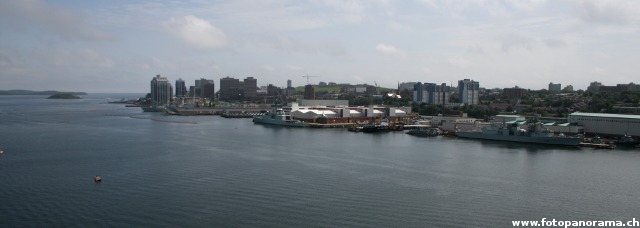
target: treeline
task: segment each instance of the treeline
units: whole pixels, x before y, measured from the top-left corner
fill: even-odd
[[[0,90],[0,95],[46,95],[63,94],[84,95],[88,95],[84,92],[63,92],[51,90],[45,91],[40,91],[20,90]]]

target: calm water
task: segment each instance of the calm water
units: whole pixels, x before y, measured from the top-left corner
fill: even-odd
[[[306,227],[311,226],[334,227],[356,226],[377,227],[510,227],[512,220],[539,220],[543,218],[563,220],[632,220],[640,211],[640,150],[603,150],[564,148],[448,138],[418,138],[401,133],[375,134],[352,133],[342,129],[296,129],[255,125],[248,119],[225,119],[215,116],[181,117],[144,113],[138,108],[127,108],[122,105],[106,104],[106,98],[137,97],[132,95],[92,94],[81,100],[48,100],[43,96],[0,96],[0,147],[6,151],[0,158],[0,227],[86,226],[217,227],[275,226]],[[103,181],[97,184],[92,181],[94,175],[102,175]]]

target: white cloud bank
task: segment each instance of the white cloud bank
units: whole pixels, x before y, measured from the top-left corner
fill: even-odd
[[[181,17],[173,17],[171,18],[163,24],[168,31],[173,35],[177,37],[190,46],[197,48],[220,48],[228,46],[228,39],[225,33],[210,22],[192,15]]]
[[[394,56],[405,56],[405,53],[396,47],[392,45],[389,45],[381,43],[377,45],[376,46],[376,50],[384,54]]]

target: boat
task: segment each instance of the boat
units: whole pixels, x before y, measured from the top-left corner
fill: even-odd
[[[387,132],[391,131],[391,128],[387,125],[367,125],[362,127],[361,132],[366,133],[376,133]]]
[[[616,145],[611,143],[607,143],[603,141],[600,137],[596,135],[585,142],[580,143],[581,146],[594,148],[601,149],[615,149],[616,147]]]
[[[282,108],[274,108],[274,110],[263,115],[254,117],[253,120],[254,123],[262,124],[277,125],[295,127],[310,127],[309,123],[304,122],[297,120],[292,119],[290,115],[286,113]]]
[[[622,146],[636,146],[640,144],[640,141],[636,140],[631,136],[627,134],[625,134],[621,139],[616,142],[617,145]]]
[[[353,132],[361,132],[363,128],[362,126],[353,125],[353,126],[348,127],[348,129],[346,130]]]
[[[410,130],[405,133],[407,134],[417,136],[436,136],[440,135],[441,131],[437,128],[413,128],[415,129],[410,129]]]
[[[94,178],[94,181],[97,182],[101,182],[101,177],[98,175],[97,174]]]
[[[463,138],[481,139],[503,141],[518,142],[531,143],[555,145],[579,146],[583,139],[579,137],[569,137],[562,134],[556,135],[550,130],[546,128],[540,122],[528,124],[527,129],[520,128],[517,123],[497,125],[493,125],[482,128],[482,132],[456,132],[456,136]]]

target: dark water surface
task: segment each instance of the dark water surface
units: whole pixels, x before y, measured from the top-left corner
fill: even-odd
[[[374,227],[510,227],[512,220],[631,220],[640,214],[640,150],[602,150],[556,147],[447,138],[421,138],[401,133],[375,134],[352,133],[342,129],[298,129],[255,125],[248,119],[225,119],[215,116],[180,117],[141,112],[140,108],[127,108],[122,105],[106,104],[106,96],[117,100],[126,95],[91,94],[80,100],[48,100],[43,96],[0,96],[0,146],[6,153],[0,157],[0,227],[136,226],[167,227],[309,226],[340,227],[362,226]],[[97,184],[93,182],[94,175],[102,175],[103,181]]]

